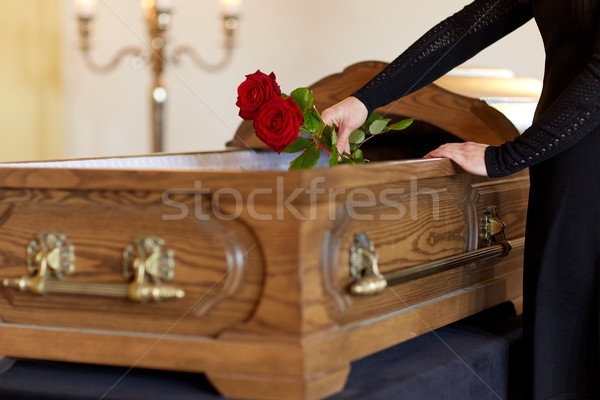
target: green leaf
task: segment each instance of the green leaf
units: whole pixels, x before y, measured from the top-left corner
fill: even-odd
[[[324,126],[322,133],[322,142],[329,150],[337,144],[337,135],[333,127],[329,126]]]
[[[322,142],[327,148],[331,148],[332,146],[332,137],[331,133],[332,133],[331,127],[325,126],[322,132]]]
[[[316,108],[313,105],[311,113],[322,123],[323,123],[323,121],[320,115],[320,114]]]
[[[364,162],[364,158],[362,150],[358,149],[352,154],[352,159],[357,163],[362,163]]]
[[[412,119],[405,119],[399,122],[394,124],[389,127],[389,130],[401,130],[405,129],[411,125],[413,123],[414,119],[410,118]]]
[[[336,128],[335,125],[332,128],[331,138],[332,144],[333,146],[337,145],[338,141],[338,137],[337,133],[335,129]]]
[[[350,135],[348,140],[350,144],[358,144],[362,143],[365,139],[365,134],[362,130],[358,129],[353,131]]]
[[[298,88],[291,92],[291,96],[299,107],[302,113],[307,112],[311,107],[313,103],[313,95],[311,91],[307,88]]]
[[[290,164],[290,170],[295,169],[310,169],[314,167],[317,163],[320,157],[321,152],[318,146],[312,145],[307,148],[294,160]]]
[[[338,161],[339,155],[336,147],[334,147],[330,157],[329,160],[329,164],[332,168],[332,166],[336,166],[338,165]]]
[[[306,148],[312,144],[312,140],[301,137],[298,137],[296,140],[286,147],[283,151],[287,153],[294,153],[302,150]]]
[[[369,131],[372,135],[376,135],[384,132],[385,129],[387,125],[391,119],[379,119],[375,121],[369,126]]]
[[[370,114],[364,123],[362,128],[364,132],[369,130],[369,126],[375,121],[383,118],[381,114],[375,113],[371,113],[373,114]]]
[[[304,115],[304,126],[309,133],[315,133],[321,126],[321,122],[314,116],[312,112],[305,112]]]

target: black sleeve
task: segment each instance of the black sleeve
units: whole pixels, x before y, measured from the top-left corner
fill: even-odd
[[[380,73],[353,95],[366,105],[369,113],[379,107],[413,92],[432,82],[456,66],[469,59],[483,49],[527,22],[532,18],[532,3],[521,0],[476,0],[455,14],[438,24],[419,39]]]
[[[600,124],[600,35],[597,35],[592,53],[586,65],[561,94],[541,115],[537,117],[534,123],[517,138],[500,146],[490,146],[486,149],[485,156],[486,168],[490,177],[496,177],[505,176],[541,162],[572,146]]]

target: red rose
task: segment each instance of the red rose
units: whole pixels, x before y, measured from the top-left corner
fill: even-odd
[[[258,70],[257,72],[246,76],[246,80],[240,84],[237,90],[238,94],[236,105],[240,108],[239,116],[245,120],[254,120],[258,114],[261,107],[270,100],[275,97],[279,97],[281,93],[279,85],[277,84],[275,75],[272,71],[271,75],[267,75]]]
[[[284,99],[281,97],[274,97],[262,107],[253,124],[257,137],[265,143],[270,148],[280,153],[298,137],[300,127],[304,121],[303,114],[298,106],[291,97]]]

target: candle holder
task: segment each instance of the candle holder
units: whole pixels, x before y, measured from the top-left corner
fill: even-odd
[[[170,45],[167,33],[171,24],[171,10],[167,8],[160,8],[160,2],[155,2],[145,8],[145,17],[149,34],[147,43],[145,47],[128,46],[119,50],[107,64],[96,63],[91,56],[91,40],[94,18],[92,13],[78,14],[79,36],[80,42],[79,47],[87,67],[95,73],[107,73],[115,69],[125,57],[130,56],[134,57],[134,65],[139,69],[150,64],[152,72],[152,83],[150,92],[152,139],[152,152],[164,152],[165,109],[168,93],[164,77],[165,68],[170,64],[176,65],[180,63],[183,56],[189,56],[197,66],[211,72],[219,71],[230,63],[235,45],[235,38],[239,23],[237,15],[223,15],[224,46],[224,52],[221,60],[213,64],[205,62],[200,53],[188,45],[181,45],[173,46],[172,52],[167,52]]]

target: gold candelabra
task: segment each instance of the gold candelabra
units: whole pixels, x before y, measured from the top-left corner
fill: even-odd
[[[168,34],[171,23],[171,0],[142,0],[141,4],[144,12],[148,30],[148,41],[143,47],[133,46],[128,46],[119,50],[110,61],[105,64],[98,64],[91,57],[91,40],[96,4],[97,0],[75,0],[76,4],[79,27],[80,49],[87,67],[95,73],[106,73],[115,69],[126,56],[134,56],[135,65],[139,68],[150,65],[152,73],[152,83],[150,92],[151,114],[151,124],[152,152],[164,152],[165,112],[165,107],[167,99],[167,89],[164,76],[166,66],[170,64],[178,65],[183,55],[188,55],[198,67],[214,72],[222,69],[230,62],[235,44],[235,37],[239,23],[239,11],[242,0],[219,0],[221,4],[224,35],[224,52],[221,60],[213,64],[205,62],[199,52],[188,45],[176,45],[169,52],[170,44]]]

